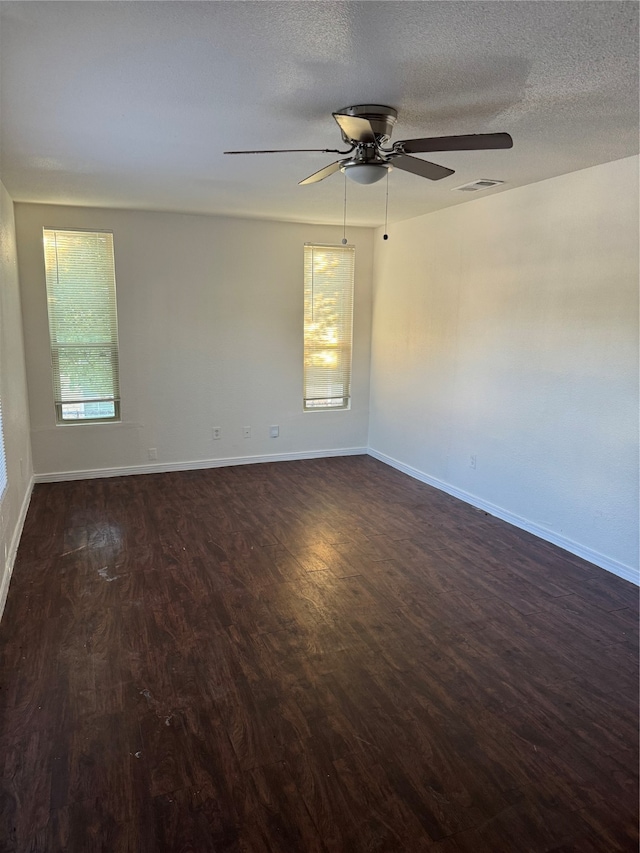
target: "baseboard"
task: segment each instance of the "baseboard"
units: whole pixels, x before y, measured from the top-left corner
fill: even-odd
[[[540,526],[489,502],[418,470],[369,447],[368,453],[378,460],[419,480],[515,526],[565,550],[603,569],[636,585],[640,585],[640,574],[631,567],[612,559],[561,535]]]
[[[263,463],[289,461],[357,455],[367,455],[367,447],[352,447],[321,450],[223,458],[219,459],[150,464],[112,468],[81,470],[40,474],[35,475],[35,483],[59,482],[73,480],[115,477],[142,474],[164,473]]]
[[[355,447],[285,453],[168,463],[159,463],[113,468],[83,470],[35,474],[28,493],[29,498],[33,483],[59,482],[63,481],[194,470],[241,465],[367,454],[416,479],[442,491],[565,550],[617,576],[640,586],[640,574],[631,567],[610,558],[478,497],[418,470],[372,448]],[[4,605],[9,579],[4,577],[0,590],[0,616]],[[15,540],[16,549],[29,501],[26,500]],[[12,565],[11,556],[8,562]]]
[[[1,620],[8,593],[9,586],[14,564],[32,493],[35,480],[32,475],[29,482],[20,510],[18,518],[11,541],[4,570],[0,584],[0,620]]]

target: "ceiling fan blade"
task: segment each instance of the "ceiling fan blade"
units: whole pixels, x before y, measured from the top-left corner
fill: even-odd
[[[342,165],[342,161],[337,161],[314,173],[305,179],[299,182],[299,185],[304,185],[314,183],[322,180],[339,171]]]
[[[284,153],[308,152],[327,153],[337,153],[344,154],[351,153],[348,151],[344,152],[336,149],[277,149],[275,150],[253,150],[231,151],[226,151],[222,154],[261,154]]]
[[[446,151],[471,150],[505,149],[514,147],[512,137],[507,133],[491,133],[489,134],[478,134],[438,137],[409,140],[397,142],[395,146],[407,154]]]
[[[375,135],[371,124],[368,119],[337,113],[333,113],[332,115],[340,127],[344,137],[350,141],[358,143],[375,143]]]
[[[402,154],[400,154],[390,160],[392,166],[400,169],[435,181],[446,177],[454,173],[454,170],[433,163]]]

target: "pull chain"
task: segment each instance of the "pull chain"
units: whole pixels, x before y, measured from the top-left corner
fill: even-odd
[[[347,203],[347,180],[346,169],[344,172],[344,202],[343,225],[343,235],[342,244],[345,245],[347,244],[346,231],[346,225]]]
[[[386,191],[385,214],[385,232],[383,236],[383,240],[388,240],[387,226],[388,224],[388,211],[389,189],[389,168],[387,168],[386,177]]]

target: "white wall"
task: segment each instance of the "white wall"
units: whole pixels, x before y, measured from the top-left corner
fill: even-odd
[[[630,579],[638,567],[638,159],[633,157],[488,197],[392,226],[388,242],[376,240],[371,388],[370,445],[374,454],[523,526]],[[476,469],[470,467],[470,456],[476,456]]]
[[[0,501],[0,617],[3,609],[16,550],[32,487],[32,474],[26,380],[24,360],[13,204],[4,187],[0,182],[0,394],[2,408],[8,483],[4,494]]]
[[[356,245],[356,279],[352,410],[308,413],[302,412],[303,243],[308,242],[341,243],[341,228],[189,215],[16,204],[16,216],[35,473],[76,472],[149,466],[148,448],[157,448],[157,467],[276,454],[306,454],[366,449],[368,424],[373,232],[369,229],[350,229],[350,241]],[[121,368],[122,424],[56,425],[52,389],[42,241],[42,227],[113,230],[114,234]],[[280,438],[269,438],[269,425],[280,425]],[[212,440],[212,427],[222,427],[222,439]],[[251,426],[251,439],[241,438],[241,427]]]
[[[350,412],[302,413],[302,244],[307,241],[340,243],[340,228],[196,216],[18,204],[16,214],[35,471],[45,477],[99,470],[186,467],[208,461],[363,450],[368,441],[371,453],[626,577],[635,577],[638,557],[638,159],[630,158],[484,198],[391,227],[389,242],[376,236],[373,346],[370,339],[373,232],[354,228],[349,236],[357,247],[353,404]],[[115,237],[122,371],[123,423],[55,426],[52,396],[42,246],[42,227],[111,228]],[[280,424],[281,438],[268,438],[270,424]],[[158,448],[158,463],[148,462],[147,448]],[[221,426],[224,438],[213,442],[211,427]],[[252,439],[240,438],[243,425],[252,426]],[[372,383],[369,418],[370,347]]]

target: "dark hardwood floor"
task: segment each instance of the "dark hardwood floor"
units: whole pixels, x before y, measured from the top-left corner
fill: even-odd
[[[530,851],[638,851],[638,595],[635,586],[364,456],[41,485],[35,487],[0,629],[0,684],[1,850],[89,853],[285,852],[526,853]]]

